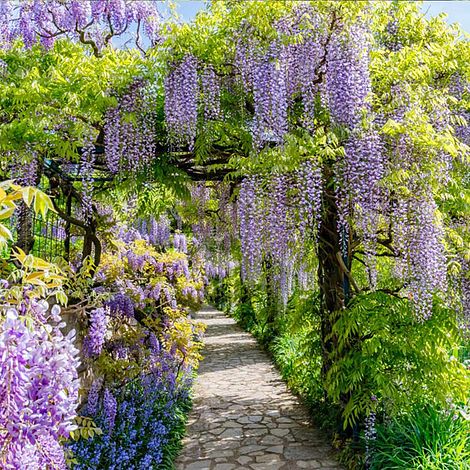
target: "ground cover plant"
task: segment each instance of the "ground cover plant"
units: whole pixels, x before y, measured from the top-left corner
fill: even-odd
[[[469,382],[468,357],[470,232],[469,117],[470,47],[462,31],[439,18],[425,19],[414,2],[276,2],[214,1],[189,24],[159,14],[157,1],[26,0],[0,2],[0,179],[2,278],[1,332],[8,347],[0,359],[2,373],[18,390],[18,401],[5,388],[0,395],[8,410],[0,424],[0,446],[4,467],[26,466],[128,468],[170,466],[187,409],[191,377],[199,360],[201,328],[190,316],[200,306],[208,286],[212,300],[232,314],[270,350],[288,384],[324,415],[348,466],[407,465],[414,469],[465,465]],[[44,378],[56,369],[50,380],[66,411],[42,410],[56,419],[42,423],[42,435],[36,434],[34,406],[23,429],[8,424],[29,392],[25,383]],[[437,429],[433,439],[403,439],[403,453],[390,454],[394,434],[429,433],[429,422]],[[46,335],[55,335],[71,358],[49,362]],[[68,383],[57,382],[55,373],[63,368]],[[141,406],[151,395],[156,406]]]

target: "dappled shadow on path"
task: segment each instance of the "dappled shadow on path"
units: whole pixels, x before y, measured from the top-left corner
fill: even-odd
[[[195,470],[199,469],[218,470],[247,469],[259,470],[264,469],[292,469],[309,468],[340,469],[335,461],[330,447],[321,433],[310,424],[307,411],[288,390],[266,354],[260,349],[255,340],[233,321],[211,307],[206,307],[196,317],[207,324],[206,343],[203,353],[205,357],[201,365],[195,388],[194,407],[190,417],[183,453],[177,463],[178,470]]]

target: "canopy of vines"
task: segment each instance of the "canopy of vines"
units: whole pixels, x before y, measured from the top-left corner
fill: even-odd
[[[259,281],[270,291],[270,322],[285,311],[289,297],[297,289],[317,289],[320,294],[324,375],[332,369],[339,339],[333,326],[356,297],[378,292],[410,302],[418,323],[431,319],[435,305],[445,305],[466,329],[470,316],[470,130],[470,44],[458,27],[450,27],[441,19],[425,20],[414,2],[270,2],[214,1],[189,24],[161,17],[157,1],[99,0],[27,0],[19,2],[0,0],[0,179],[43,188],[53,198],[55,209],[66,225],[68,240],[74,230],[83,238],[81,261],[93,256],[91,275],[100,264],[105,205],[147,221],[145,229],[151,237],[164,237],[168,226],[158,207],[162,200],[174,202],[176,222],[182,216],[206,258],[206,275],[222,277],[239,263],[243,284],[248,290]],[[29,210],[19,207],[17,245],[27,253],[33,247]],[[115,48],[112,41],[127,35],[127,47]]]

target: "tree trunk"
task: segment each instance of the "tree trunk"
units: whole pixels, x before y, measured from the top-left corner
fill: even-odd
[[[68,218],[66,221],[65,228],[64,254],[64,258],[68,263],[70,260],[71,238],[71,229],[72,225],[70,221],[70,217],[72,216],[72,194],[69,192],[66,196],[66,214]]]
[[[31,251],[34,245],[33,222],[33,213],[31,209],[27,207],[25,203],[21,202],[18,209],[17,214],[17,235],[16,246],[20,248],[27,254]]]
[[[350,241],[352,236],[350,229],[345,229],[341,237],[338,232],[338,210],[334,189],[327,188],[324,193],[322,219],[319,234],[318,251],[320,294],[321,335],[322,351],[322,373],[323,383],[327,385],[327,376],[334,362],[338,357],[337,347],[338,343],[338,337],[332,333],[333,326],[340,316],[342,311],[346,308],[350,299],[350,286],[349,279],[346,273],[351,271],[352,258]],[[345,437],[357,440],[358,434],[356,425],[353,429],[349,427],[341,431]],[[340,406],[343,411],[350,398],[350,393],[342,393],[340,397]],[[325,386],[325,399],[327,399],[327,391]]]
[[[266,287],[266,311],[267,309],[266,327],[270,329],[273,333],[275,329],[275,323],[277,315],[277,294],[275,290],[273,275],[273,265],[272,260],[270,254],[264,258],[264,268]]]
[[[319,232],[318,251],[318,274],[320,290],[321,335],[323,360],[322,373],[324,379],[331,367],[331,356],[337,345],[337,338],[331,336],[332,328],[339,312],[345,308],[348,300],[349,282],[338,260],[338,256],[342,256],[341,242],[338,232],[338,208],[336,204],[334,190],[326,189],[324,194],[322,219]],[[344,264],[350,266],[349,260],[343,258]]]
[[[92,221],[85,232],[84,238],[84,242],[82,254],[82,262],[84,262],[86,258],[91,258],[93,261],[93,266],[90,271],[90,275],[93,276],[100,263],[102,250],[101,242],[100,241],[96,234],[96,225],[94,221]]]
[[[23,250],[27,255],[33,248],[35,239],[34,238],[34,213],[32,209],[28,207],[24,202],[20,202],[18,206],[17,215],[17,223],[16,227],[17,233],[17,239],[15,245]],[[33,161],[24,165],[20,164],[15,170],[19,173],[15,177],[18,184],[25,186],[38,186],[41,178],[42,170],[42,160],[37,155]]]

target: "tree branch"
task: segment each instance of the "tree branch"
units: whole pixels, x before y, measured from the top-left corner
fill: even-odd
[[[98,58],[102,57],[102,55],[96,43],[91,39],[86,39],[85,32],[85,30],[82,30],[78,29],[78,24],[77,24],[75,29],[79,36],[79,39],[82,44],[91,46],[93,51],[93,54]]]
[[[140,44],[140,35],[141,19],[139,18],[137,22],[136,40],[135,42],[138,49],[144,54],[146,53],[146,52]]]
[[[341,252],[338,251],[336,254],[336,258],[338,262],[341,269],[348,278],[356,293],[359,293],[361,290],[357,285],[349,270],[347,268],[344,262],[342,257]]]

